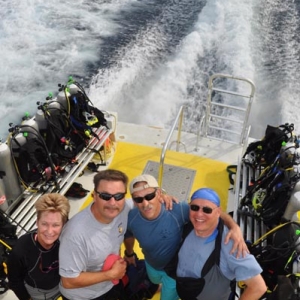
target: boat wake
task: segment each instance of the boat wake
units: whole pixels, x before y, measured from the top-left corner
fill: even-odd
[[[283,122],[294,122],[296,129],[300,124],[296,111],[299,105],[297,99],[299,72],[299,39],[297,34],[299,26],[298,6],[297,2],[265,1],[212,0],[208,1],[183,0],[143,1],[130,0],[98,1],[63,3],[55,0],[50,3],[37,1],[9,2],[2,0],[0,13],[1,17],[0,32],[2,46],[0,60],[2,70],[0,77],[1,99],[0,108],[3,113],[0,136],[5,139],[9,122],[19,123],[22,115],[27,111],[32,114],[36,111],[36,101],[43,101],[49,92],[53,92],[53,86],[66,80],[67,76],[72,75],[88,89],[93,103],[103,109],[119,112],[119,120],[142,124],[169,126],[174,118],[179,106],[185,103],[188,107],[189,120],[186,126],[192,131],[198,122],[206,100],[208,77],[215,73],[225,73],[252,79],[257,87],[256,101],[250,119],[253,131],[252,135],[260,138],[267,123],[277,125]]]

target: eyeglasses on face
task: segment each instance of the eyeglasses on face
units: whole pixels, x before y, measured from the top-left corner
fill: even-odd
[[[156,190],[155,188],[154,192],[148,194],[142,197],[132,197],[133,201],[137,203],[141,203],[145,200],[144,199],[148,201],[152,200],[156,195]]]
[[[52,270],[58,269],[59,265],[59,261],[57,260],[51,263],[51,265],[47,267],[43,267],[42,262],[42,258],[41,256],[40,263],[40,269],[42,272],[43,273],[48,273]]]
[[[195,204],[191,204],[190,207],[191,210],[196,212],[200,210],[201,208],[203,212],[203,213],[207,214],[211,214],[212,213],[214,209],[219,208],[217,207],[213,208],[206,206],[202,206],[202,207]]]
[[[95,190],[95,193],[102,199],[106,201],[108,201],[112,198],[113,198],[117,201],[119,201],[123,199],[125,197],[126,193],[127,192],[121,193],[111,194],[103,192],[99,192]]]

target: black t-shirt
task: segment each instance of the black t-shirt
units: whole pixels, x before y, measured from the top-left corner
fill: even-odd
[[[8,274],[9,286],[20,300],[26,300],[30,299],[30,296],[25,288],[24,281],[29,285],[35,288],[38,288],[46,290],[52,289],[58,285],[60,280],[58,262],[59,240],[56,241],[51,249],[47,250],[42,247],[36,240],[36,231],[25,234],[20,237],[16,244],[13,248],[8,258],[7,266]]]

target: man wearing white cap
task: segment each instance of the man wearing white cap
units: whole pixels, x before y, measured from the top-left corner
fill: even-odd
[[[130,192],[136,208],[129,212],[128,227],[127,237],[133,236],[137,239],[145,257],[147,272],[150,279],[153,283],[162,283],[161,299],[166,300],[176,300],[179,298],[176,291],[176,283],[174,279],[167,275],[165,268],[175,254],[180,242],[183,227],[189,220],[189,206],[186,202],[174,203],[172,210],[166,210],[164,205],[160,203],[161,191],[155,178],[150,175],[144,174],[133,179],[130,184]],[[231,238],[234,237],[236,243],[232,250],[239,248],[239,253],[246,251],[246,246],[239,228],[229,215],[222,213],[222,217],[227,225],[232,229]],[[134,253],[132,247],[127,244],[125,239],[125,258],[130,263],[134,263]]]
[[[258,300],[267,290],[264,280],[260,274],[262,270],[253,255],[247,254],[243,257],[239,258],[229,252],[232,246],[232,240],[227,244],[223,243],[228,230],[220,218],[221,212],[219,195],[213,190],[208,188],[203,188],[195,191],[191,198],[189,215],[191,224],[186,224],[184,230],[186,233],[183,237],[178,255],[178,260],[176,284],[178,294],[182,300],[227,300],[231,292],[230,283],[234,278],[238,281],[243,281],[246,287],[241,295],[240,300]],[[185,231],[185,229],[192,224],[190,232]]]

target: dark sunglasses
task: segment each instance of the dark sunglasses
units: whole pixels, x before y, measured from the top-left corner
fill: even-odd
[[[132,198],[134,202],[138,203],[142,203],[144,200],[144,199],[148,201],[152,200],[156,195],[156,190],[155,188],[154,192],[151,193],[146,195],[143,197],[134,197]]]
[[[190,207],[191,210],[196,212],[200,210],[202,208],[203,213],[207,214],[211,214],[212,213],[214,209],[219,208],[217,207],[213,208],[205,206],[201,206],[203,207],[193,204],[191,204]]]
[[[103,192],[99,192],[95,190],[95,193],[102,199],[106,201],[108,201],[112,198],[113,198],[117,201],[119,201],[123,199],[125,197],[126,193],[127,192],[121,193],[111,194]]]

